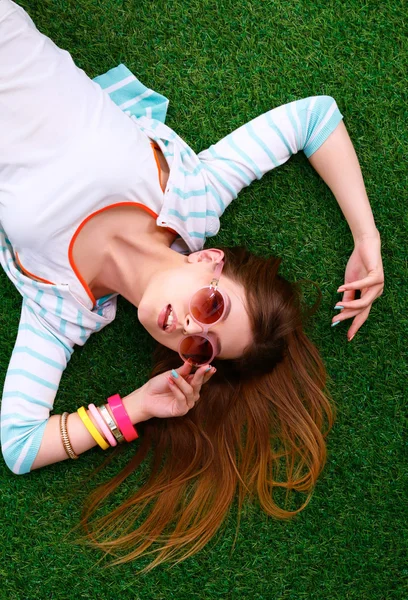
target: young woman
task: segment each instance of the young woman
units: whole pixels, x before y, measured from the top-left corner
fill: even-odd
[[[242,249],[203,249],[205,238],[217,233],[221,214],[242,188],[302,150],[333,192],[353,233],[355,246],[346,268],[343,300],[332,323],[354,318],[348,334],[350,341],[367,318],[373,301],[383,292],[383,274],[379,236],[368,201],[358,162],[335,101],[327,95],[307,98],[273,109],[242,127],[198,155],[163,122],[165,114],[152,118],[163,97],[143,87],[123,65],[106,75],[118,77],[110,86],[102,77],[93,82],[75,66],[70,56],[37,30],[27,13],[11,0],[0,0],[0,262],[22,296],[21,322],[2,393],[1,438],[4,460],[14,473],[21,474],[80,454],[97,445],[104,449],[138,437],[135,425],[143,423],[138,451],[127,468],[95,494],[84,516],[84,524],[102,500],[153,450],[152,477],[126,504],[88,530],[92,539],[107,551],[126,550],[132,559],[160,538],[162,545],[156,562],[198,551],[218,529],[238,489],[241,504],[246,493],[256,493],[267,513],[285,519],[305,507],[325,460],[324,422],[331,428],[334,412],[325,393],[325,371],[317,350],[305,336],[299,288],[278,275],[279,260],[257,258]],[[76,413],[50,416],[60,379],[76,344],[83,345],[91,334],[114,320],[118,293],[138,308],[139,321],[162,347],[154,378],[123,399],[117,393],[99,406],[80,407]],[[306,501],[296,512],[279,508],[272,497],[276,486],[308,492]],[[146,522],[133,531],[132,523],[152,501],[154,505]],[[129,525],[123,536],[113,542],[103,538],[125,532],[116,526],[126,513]],[[286,478],[277,477],[281,457],[286,459]],[[176,523],[173,532],[162,537],[169,524]]]

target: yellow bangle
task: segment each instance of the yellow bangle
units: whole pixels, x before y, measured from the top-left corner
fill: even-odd
[[[84,406],[81,406],[77,411],[77,412],[84,424],[87,429],[97,444],[104,450],[108,449],[110,446],[105,440],[94,425],[88,415]]]

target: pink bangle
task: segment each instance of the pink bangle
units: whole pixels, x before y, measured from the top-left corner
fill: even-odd
[[[93,403],[88,405],[88,409],[95,421],[95,422],[99,427],[104,436],[111,446],[116,446],[117,442],[113,435],[94,404]]]
[[[120,430],[127,442],[130,442],[138,438],[138,434],[129,417],[126,411],[121,398],[118,393],[108,398],[108,403],[111,409],[116,422]]]

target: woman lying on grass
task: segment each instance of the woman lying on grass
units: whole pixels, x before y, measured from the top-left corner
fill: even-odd
[[[109,483],[94,493],[82,519],[90,537],[101,549],[130,561],[159,541],[155,565],[167,559],[185,558],[203,547],[219,528],[238,490],[240,505],[248,493],[256,495],[267,514],[287,519],[306,506],[326,459],[325,438],[335,415],[325,388],[326,374],[319,353],[303,332],[304,314],[299,287],[278,275],[279,258],[259,258],[240,248],[203,248],[206,237],[217,234],[220,216],[241,189],[302,150],[334,194],[353,233],[354,249],[346,267],[344,295],[332,324],[353,318],[347,337],[351,340],[367,318],[373,302],[384,290],[379,236],[369,204],[357,158],[334,99],[327,96],[310,97],[268,111],[198,155],[164,123],[166,99],[143,86],[123,65],[92,82],[70,57],[37,30],[26,12],[10,0],[0,0],[0,131],[0,226],[1,265],[23,297],[20,325],[4,386],[1,420],[2,450],[6,464],[18,475],[79,455],[97,445],[104,449],[141,436],[130,464]],[[116,393],[74,413],[50,416],[60,379],[76,344],[83,345],[92,334],[114,320],[119,293],[137,308],[140,322],[161,346],[152,379],[123,399]],[[140,465],[150,451],[154,452],[150,479],[122,506],[89,525],[89,518],[105,498]],[[308,493],[302,507],[292,512],[276,505],[272,494],[277,487]],[[151,512],[139,526],[133,525],[148,506]],[[278,470],[282,458],[286,467],[285,478]]]

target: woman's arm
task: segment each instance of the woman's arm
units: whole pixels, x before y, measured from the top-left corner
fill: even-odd
[[[60,415],[53,415],[48,419],[38,453],[30,469],[33,470],[58,462],[62,461],[68,458],[63,445],[61,437],[60,424]],[[71,445],[75,453],[79,455],[98,445],[85,426],[79,415],[76,412],[69,415],[67,426],[67,431]],[[131,394],[123,398],[122,401],[131,421],[135,425],[152,417],[144,412],[142,407],[143,389],[142,387]],[[88,416],[93,420],[92,415],[88,412]],[[106,407],[112,416],[109,406]]]
[[[289,160],[291,156],[302,150],[308,158],[320,148],[337,127],[342,117],[335,100],[329,96],[311,96],[272,109],[237,129],[206,150],[197,155],[204,169],[205,176],[211,186],[212,194],[210,199],[215,198],[212,207],[220,217],[224,210],[243,188],[256,179],[260,179],[267,173]]]
[[[165,372],[151,379],[143,386],[122,399],[124,406],[133,425],[154,417],[163,418],[176,417],[185,415],[198,401],[202,385],[208,382],[216,370],[205,365],[191,375],[192,365],[185,363],[176,370]],[[43,439],[37,456],[32,466],[32,470],[63,460],[67,458],[61,439],[59,420],[60,415],[54,415],[48,421]],[[97,445],[76,412],[69,416],[69,421],[67,429],[71,445],[74,451],[78,455]],[[95,421],[94,424],[102,435],[103,435]],[[113,418],[110,408],[106,405],[107,409]],[[93,420],[91,413],[87,414]]]
[[[39,468],[68,458],[63,445],[60,428],[60,415],[51,415],[62,375],[73,351],[63,336],[51,331],[39,315],[23,300],[20,322],[16,342],[9,364],[4,385],[1,409],[1,441],[3,456],[8,467],[16,474],[24,474]],[[154,417],[163,418],[181,416],[193,407],[199,396],[202,384],[207,382],[214,372],[201,367],[191,376],[191,365],[185,362],[177,371],[179,377],[171,377],[169,372],[157,376],[127,396],[122,401],[132,423],[136,424]],[[76,412],[68,416],[67,430],[74,453],[81,454],[97,444]],[[87,401],[101,404],[105,402],[93,398]],[[94,422],[95,426],[103,436],[98,424]],[[88,413],[89,418],[93,421],[92,413]],[[81,402],[78,398],[78,409]]]
[[[72,354],[72,349],[62,335],[54,335],[37,313],[33,311],[26,299],[23,299],[20,321],[15,345],[10,359],[3,390],[1,410],[1,442],[4,461],[15,474],[24,474],[35,468],[68,458],[61,440],[59,421],[60,415],[49,416],[52,411],[62,375]],[[82,452],[96,445],[77,413],[69,417],[68,430],[74,441],[74,450]]]
[[[341,303],[344,308],[342,314],[333,319],[333,323],[356,316],[348,332],[350,341],[367,317],[372,303],[382,292],[384,280],[380,248],[380,237],[376,227],[365,189],[358,161],[335,100],[329,96],[313,96],[272,109],[241,127],[198,155],[211,186],[220,199],[218,206],[214,205],[218,215],[238,194],[242,188],[288,160],[294,154],[302,150],[334,194],[350,226],[356,246],[347,266],[343,286],[338,290],[346,292]],[[361,299],[354,300],[356,290],[362,291]]]
[[[367,236],[379,236],[367,195],[361,171],[355,150],[343,122],[341,122],[316,152],[308,158],[311,164],[331,190],[335,197],[348,223],[355,242]]]
[[[353,146],[343,122],[341,122],[315,153],[309,156],[309,161],[332,191],[350,227],[354,241],[354,249],[346,266],[344,282],[337,291],[344,293],[342,299],[335,305],[342,311],[332,318],[332,327],[348,319],[354,319],[346,334],[350,342],[368,317],[374,300],[382,295],[384,287],[384,276],[381,253],[381,242],[367,195],[359,163]],[[358,289],[361,293],[360,298],[356,300],[355,293]]]
[[[1,405],[1,442],[3,457],[8,467],[16,474],[28,473],[41,443],[48,418],[52,409],[62,374],[72,354],[72,347],[64,343],[62,336],[53,335],[51,331],[31,307],[28,300],[23,299],[20,321],[15,345],[9,363],[4,384]]]

